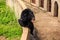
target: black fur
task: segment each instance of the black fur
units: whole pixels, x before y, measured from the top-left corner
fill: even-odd
[[[33,34],[34,26],[32,22],[31,21],[33,17],[35,20],[35,17],[33,13],[30,9],[26,9],[24,10],[23,10],[21,14],[21,18],[18,20],[19,24],[23,27],[28,27],[30,29],[30,33]]]

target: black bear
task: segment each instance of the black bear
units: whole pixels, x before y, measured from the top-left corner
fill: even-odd
[[[32,11],[28,8],[24,10],[23,10],[21,14],[21,18],[18,20],[19,24],[23,27],[28,27],[30,30],[30,32],[33,36],[33,32],[34,28],[33,22],[35,19],[35,17]]]

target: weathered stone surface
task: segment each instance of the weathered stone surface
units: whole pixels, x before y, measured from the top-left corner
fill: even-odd
[[[59,24],[59,23],[56,17],[49,16],[49,14],[47,14],[41,11],[42,12],[38,13],[35,14],[36,18],[36,22],[34,23],[36,28],[38,31],[38,35],[41,40],[60,40],[60,28],[58,24]]]

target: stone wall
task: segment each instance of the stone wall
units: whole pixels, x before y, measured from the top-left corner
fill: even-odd
[[[24,1],[18,0],[6,0],[7,5],[11,7],[15,12],[16,18],[19,19],[22,11],[23,10],[27,8],[23,2]]]
[[[30,32],[28,28],[24,27],[23,28],[23,33],[21,39],[22,40],[29,40],[30,38],[29,39],[30,35]]]
[[[16,18],[19,19],[22,11],[23,10],[27,8],[23,2],[24,1],[18,0],[6,0],[6,4],[12,8],[15,12]],[[21,39],[22,40],[29,40],[29,34],[30,36],[29,32],[30,33],[28,28],[23,27],[23,33]]]

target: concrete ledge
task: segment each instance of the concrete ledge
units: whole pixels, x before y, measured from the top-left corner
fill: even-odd
[[[27,27],[23,27],[23,33],[21,39],[22,40],[29,40],[29,35],[30,37],[29,30]]]

